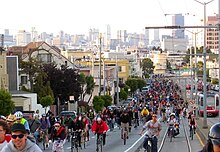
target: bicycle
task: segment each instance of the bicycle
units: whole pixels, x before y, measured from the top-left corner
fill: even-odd
[[[82,133],[82,141],[84,149],[86,148],[86,144],[87,132],[85,129]]]
[[[136,118],[134,120],[134,128],[137,128],[139,125],[139,120],[140,119]]]
[[[128,131],[127,127],[125,127],[124,131],[122,127],[121,132],[121,133],[123,141],[124,141],[124,145],[126,145],[126,141],[128,138]]]
[[[193,140],[193,136],[195,131],[195,127],[196,126],[192,125],[190,127],[190,134],[191,140]]]
[[[79,152],[79,147],[78,142],[79,144],[78,137],[79,131],[72,131],[71,134],[71,152]]]
[[[52,147],[52,152],[64,152],[64,146],[63,148],[64,142],[64,141],[59,139],[57,140],[55,140]]]
[[[146,144],[146,140],[147,141],[147,145],[145,151],[147,152],[151,152],[152,150],[152,142],[153,138],[156,138],[156,136],[150,137],[147,135],[146,134],[145,139],[143,144]]]
[[[102,152],[103,150],[103,133],[98,133],[97,136],[97,145],[96,152]]]
[[[170,137],[170,142],[172,142],[172,138],[174,137],[174,126],[172,125],[170,125],[168,131],[168,137]]]
[[[46,148],[46,145],[49,143],[46,143],[47,139],[47,130],[41,130],[40,133],[40,138],[42,142],[43,146],[43,150],[47,149]]]

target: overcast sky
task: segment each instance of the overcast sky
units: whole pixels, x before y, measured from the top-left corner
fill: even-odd
[[[116,34],[116,30],[126,30],[129,32],[135,32],[139,33],[144,31],[144,26],[148,26],[161,25],[159,26],[171,25],[171,15],[165,16],[163,14],[173,14],[180,13],[184,14],[189,13],[190,15],[185,15],[185,25],[189,25],[202,24],[200,20],[203,18],[203,5],[193,0],[76,0],[6,0],[0,0],[1,8],[1,13],[0,30],[7,28],[14,32],[20,29],[24,29],[30,31],[31,27],[35,27],[40,32],[54,33],[56,34],[61,30],[67,33],[74,34],[87,34],[89,28],[98,28],[104,32],[107,24],[110,24],[112,31],[112,35]],[[207,16],[216,15],[213,13],[218,13],[218,0],[215,0],[207,5]],[[208,2],[208,0],[198,0],[202,2]]]

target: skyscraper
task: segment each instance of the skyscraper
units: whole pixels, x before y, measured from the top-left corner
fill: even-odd
[[[17,34],[16,39],[18,47],[19,46],[24,46],[31,42],[31,33],[29,32],[24,31],[26,30],[20,30]]]
[[[172,26],[184,26],[184,16],[181,14],[174,14],[176,15],[172,16]],[[178,38],[184,38],[185,34],[185,33],[184,29],[177,29],[173,30],[173,37]]]
[[[159,29],[154,29],[154,39],[152,40],[156,41],[160,41],[159,34]]]
[[[147,29],[145,29],[145,46],[148,46],[149,44],[149,30]]]

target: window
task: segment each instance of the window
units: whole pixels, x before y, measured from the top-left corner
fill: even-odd
[[[216,106],[219,106],[219,97],[216,97]]]
[[[122,67],[120,66],[118,66],[118,72],[122,72]]]
[[[38,56],[38,60],[44,63],[50,63],[51,61],[51,57],[52,59],[51,54],[39,54]]]
[[[21,76],[21,84],[27,84],[27,76]]]

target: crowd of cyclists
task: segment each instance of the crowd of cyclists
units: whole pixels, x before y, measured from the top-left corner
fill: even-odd
[[[188,111],[187,104],[181,100],[180,94],[181,92],[179,86],[172,80],[162,77],[157,77],[152,79],[148,90],[134,95],[133,99],[128,105],[124,105],[112,107],[104,107],[102,111],[97,112],[92,108],[84,113],[80,113],[75,116],[55,116],[50,110],[45,114],[39,115],[38,112],[30,115],[28,119],[25,119],[21,110],[7,116],[0,116],[0,151],[12,140],[19,140],[23,138],[23,134],[13,136],[11,129],[15,124],[21,124],[24,126],[25,130],[20,129],[21,132],[27,134],[27,138],[34,143],[38,144],[44,141],[45,145],[45,148],[49,148],[49,145],[55,141],[60,140],[65,144],[65,142],[71,141],[72,132],[77,132],[78,147],[82,148],[82,141],[87,142],[90,140],[90,133],[97,134],[97,140],[101,134],[103,138],[102,141],[103,146],[106,145],[106,134],[108,131],[112,131],[116,128],[121,129],[121,139],[125,138],[129,140],[129,134],[133,128],[137,129],[139,125],[143,126],[139,133],[141,136],[146,128],[147,130],[143,145],[146,150],[149,139],[152,143],[151,150],[153,152],[157,152],[157,143],[161,128],[161,123],[165,123],[169,126],[168,133],[171,127],[176,128],[172,135],[175,136],[179,135],[180,115],[188,118],[189,125],[191,130],[193,125],[194,133],[197,125],[194,116],[194,111]],[[124,131],[127,131],[127,137],[123,136]],[[1,133],[5,133],[2,136]]]

